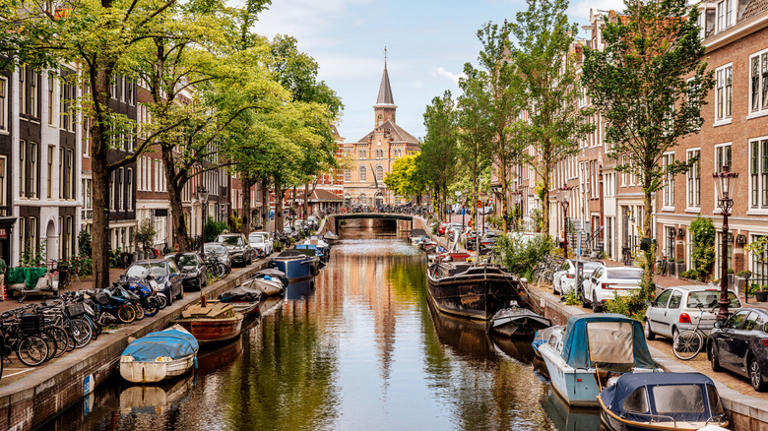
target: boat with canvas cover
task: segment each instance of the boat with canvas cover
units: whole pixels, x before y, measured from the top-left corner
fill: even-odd
[[[677,373],[667,372],[648,374],[626,374],[619,377],[613,385],[603,390],[598,397],[601,410],[601,421],[610,431],[638,431],[653,430],[684,431],[705,430],[710,431],[725,430],[728,425],[728,420],[713,380],[700,373]]]
[[[314,259],[310,258],[305,254],[295,249],[290,249],[282,252],[278,255],[270,259],[270,265],[285,273],[289,281],[299,279],[309,278],[316,273],[314,268],[316,261],[320,261],[315,257]]]
[[[489,264],[469,264],[465,262],[443,262],[437,261],[428,268],[428,289],[429,297],[439,311],[466,318],[487,321],[499,310],[503,308],[513,300],[517,300],[521,282],[517,277],[497,265]]]
[[[245,315],[254,314],[258,314],[259,310],[259,306],[262,296],[262,291],[242,286],[240,286],[220,294],[217,301],[207,301],[211,303],[219,302],[229,304],[239,313]]]
[[[221,342],[235,338],[240,334],[242,327],[244,316],[236,311],[232,305],[223,303],[208,303],[204,301],[200,304],[192,304],[182,311],[181,318],[174,321],[182,326],[194,336],[200,344]]]
[[[648,373],[661,371],[652,360],[640,322],[618,314],[599,313],[572,316],[568,321],[564,332],[551,331],[549,339],[536,347],[545,364],[550,378],[552,388],[571,406],[590,407],[598,407],[597,396],[603,388],[607,386],[611,377],[626,373]]]
[[[259,278],[270,280],[278,280],[284,285],[282,286],[287,286],[289,282],[287,277],[285,273],[276,268],[264,268],[258,271],[257,271],[254,277]]]
[[[509,307],[502,309],[495,313],[491,320],[490,331],[511,338],[526,338],[531,339],[537,331],[551,326],[551,320],[544,317],[526,308],[520,308],[515,300]]]
[[[195,364],[199,346],[197,341],[192,334],[179,325],[174,326],[162,331],[153,332],[131,342],[124,350],[121,355],[119,368],[121,376],[126,380],[133,383],[153,383],[184,374]]]

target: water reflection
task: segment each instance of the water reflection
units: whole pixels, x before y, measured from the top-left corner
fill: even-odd
[[[596,431],[601,429],[600,415],[598,409],[580,408],[572,408],[567,405],[564,400],[550,389],[545,397],[542,398],[541,403],[542,408],[550,418],[558,431]]]
[[[488,338],[484,327],[439,315],[427,305],[424,255],[401,240],[344,240],[334,247],[328,266],[316,277],[314,288],[310,284],[290,286],[283,301],[272,300],[260,308],[264,314],[234,343],[200,354],[197,373],[158,388],[129,388],[118,381],[99,387],[85,416],[82,406],[73,407],[44,428],[59,430],[196,430],[200,429],[331,430],[343,429],[398,430],[455,429],[478,430],[546,430],[555,428],[539,402],[547,396],[546,385],[532,371],[530,350],[524,345]]]

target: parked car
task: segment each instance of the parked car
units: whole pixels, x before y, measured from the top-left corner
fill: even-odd
[[[474,230],[470,230],[466,232],[465,237],[465,245],[468,250],[475,250],[478,233]]]
[[[553,292],[560,295],[565,295],[576,289],[577,285],[577,281],[576,277],[577,273],[576,262],[572,259],[567,259],[563,264],[559,270],[554,273],[553,278]],[[583,263],[583,268],[582,281],[590,277],[596,268],[603,266],[601,262],[585,261]]]
[[[601,265],[593,271],[592,275],[583,281],[582,286],[582,306],[587,307],[591,306],[594,312],[598,312],[602,310],[602,306],[604,302],[614,299],[618,295],[629,295],[641,288],[640,283],[642,279],[642,269],[631,267],[608,267]]]
[[[718,321],[710,333],[707,343],[708,347],[707,353],[713,370],[718,371],[725,369],[749,378],[751,384],[756,391],[765,391],[768,387],[768,308],[745,308],[737,311],[724,322]]]
[[[260,255],[267,256],[271,254],[273,250],[274,242],[270,237],[269,233],[265,232],[253,232],[249,234],[248,241],[251,247],[258,251]]]
[[[243,234],[235,233],[228,234],[222,234],[218,236],[216,242],[220,243],[225,246],[233,263],[237,263],[243,265],[250,265],[255,258],[257,258],[255,250],[251,247]]]
[[[197,253],[189,252],[187,253],[177,253],[166,255],[164,259],[169,259],[173,261],[181,271],[182,281],[183,287],[188,290],[191,289],[199,290],[207,285],[207,281],[206,268],[202,260]]]
[[[174,261],[166,259],[154,259],[150,260],[140,260],[131,265],[126,271],[125,276],[131,278],[147,279],[150,274],[153,278],[160,287],[159,292],[164,293],[168,299],[169,305],[174,299],[183,299],[183,292],[182,277],[180,271]]]
[[[488,231],[482,236],[480,240],[480,252],[487,252],[493,249],[495,245],[499,235],[497,232]]]
[[[658,335],[675,338],[679,332],[688,329],[692,329],[701,316],[699,327],[703,332],[708,333],[714,326],[716,319],[716,312],[711,311],[717,304],[720,294],[719,288],[703,285],[687,285],[667,288],[663,291],[651,302],[646,311],[644,326],[646,338],[653,339]],[[736,309],[742,306],[734,292],[729,292],[730,307]]]
[[[211,242],[213,243],[205,243],[204,248],[206,259],[213,258],[217,260],[227,268],[231,270],[232,265],[232,261],[230,257],[227,248],[223,244],[219,243]]]

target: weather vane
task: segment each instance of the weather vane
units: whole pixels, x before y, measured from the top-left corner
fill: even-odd
[[[386,44],[384,48],[384,54],[385,66],[386,68],[387,60],[387,49]]]

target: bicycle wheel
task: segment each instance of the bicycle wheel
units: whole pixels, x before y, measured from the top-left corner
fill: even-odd
[[[89,344],[92,338],[92,329],[88,323],[84,320],[80,318],[76,318],[71,320],[71,326],[73,329],[73,334],[76,344],[76,348],[81,348]]]
[[[70,340],[65,330],[58,326],[52,326],[47,329],[55,339],[57,348],[54,357],[59,357],[63,355],[67,350]]]
[[[54,336],[48,329],[44,329],[37,334],[39,336],[47,343],[48,347],[48,356],[45,361],[47,361],[55,357],[57,353],[58,348],[57,347],[57,342]]]
[[[16,354],[19,360],[24,364],[31,367],[37,366],[43,363],[48,356],[48,344],[41,337],[34,335],[22,337],[17,345]]]
[[[698,331],[687,330],[677,334],[679,335],[673,339],[673,352],[675,356],[682,360],[689,360],[693,358],[702,350],[704,343],[703,337]]]

